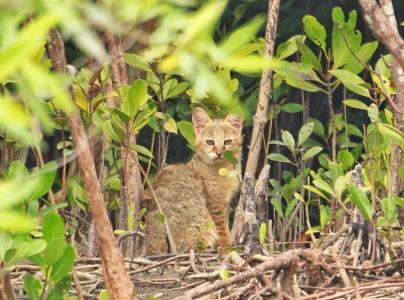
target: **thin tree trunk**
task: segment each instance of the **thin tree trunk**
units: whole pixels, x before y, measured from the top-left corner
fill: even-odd
[[[267,120],[267,116],[269,100],[269,96],[271,92],[272,71],[268,70],[264,70],[262,74],[260,83],[259,100],[254,118],[253,119],[253,127],[248,156],[246,165],[245,178],[249,176],[254,178],[257,171],[257,167],[262,147],[262,142],[264,130]],[[273,56],[278,21],[280,0],[270,0],[268,3],[268,12],[266,28],[265,43],[265,56]],[[232,241],[237,240],[241,230],[243,222],[245,201],[245,200],[241,194],[236,211],[231,236]]]
[[[124,300],[129,299],[136,299],[134,286],[124,265],[122,256],[118,248],[117,243],[112,232],[112,227],[108,217],[107,211],[99,182],[97,176],[94,161],[90,149],[84,126],[80,115],[77,111],[67,118],[71,129],[71,133],[77,150],[79,152],[78,159],[82,174],[91,214],[94,221],[97,240],[99,247],[103,271],[103,275],[108,294],[110,299]],[[55,71],[62,72],[67,72],[67,65],[63,40],[61,36],[57,30],[52,30],[50,34],[50,39],[47,45],[47,50]]]
[[[358,0],[359,3],[363,10],[364,18],[375,37],[383,43],[393,56],[392,69],[393,67],[393,78],[395,82],[397,92],[396,99],[396,109],[395,114],[396,126],[400,131],[404,132],[404,71],[404,41],[398,32],[397,23],[394,13],[394,9],[391,0],[379,0],[380,5],[374,0]],[[389,184],[389,196],[400,192],[400,179],[398,175],[398,169],[400,165],[404,164],[404,158],[403,149],[397,145],[393,148],[391,160],[391,174]],[[404,224],[404,209],[400,208],[399,224]]]
[[[128,209],[131,205],[135,207],[134,212],[134,230],[137,230],[139,222],[138,217],[141,205],[142,185],[139,166],[134,159],[137,159],[137,153],[130,149],[130,145],[136,143],[136,137],[130,130],[129,126],[126,125],[124,146],[122,148],[121,154],[123,162],[121,181],[121,189],[118,227],[124,230],[128,230]],[[113,88],[118,88],[128,83],[128,78],[127,71],[123,55],[122,47],[120,38],[116,35],[110,32],[105,32],[105,41],[108,51],[110,62],[112,84]],[[124,255],[131,255],[130,249],[133,249],[134,243],[128,242],[127,238],[122,244],[123,251]]]

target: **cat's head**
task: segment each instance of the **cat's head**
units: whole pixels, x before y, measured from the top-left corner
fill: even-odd
[[[205,110],[198,108],[193,109],[192,118],[195,134],[195,146],[197,155],[207,163],[212,164],[224,162],[224,151],[229,150],[233,152],[237,157],[241,153],[242,141],[242,123],[243,121],[241,117],[233,113],[229,113],[225,119],[211,119]]]

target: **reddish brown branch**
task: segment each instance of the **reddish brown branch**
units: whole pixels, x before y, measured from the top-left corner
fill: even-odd
[[[136,298],[134,287],[126,270],[124,265],[123,260],[112,232],[112,227],[107,213],[100,184],[97,177],[93,158],[80,114],[76,111],[75,113],[68,117],[71,132],[76,149],[79,153],[78,158],[79,164],[81,169],[91,214],[95,225],[97,241],[99,246],[103,271],[103,275],[110,299],[121,299],[123,300]],[[57,30],[52,30],[47,47],[49,56],[56,72],[67,72],[67,65],[63,40]]]

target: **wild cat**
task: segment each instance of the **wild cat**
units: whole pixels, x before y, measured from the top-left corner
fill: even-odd
[[[192,120],[195,133],[195,152],[192,158],[188,163],[170,165],[161,169],[152,185],[156,197],[169,228],[178,252],[183,252],[196,247],[198,242],[202,242],[205,247],[218,245],[221,252],[224,253],[229,245],[229,225],[227,215],[227,211],[231,197],[237,190],[239,186],[239,176],[219,176],[219,169],[224,168],[235,173],[240,173],[240,162],[242,143],[242,118],[230,112],[225,119],[211,119],[206,111],[201,108],[194,108],[192,115]],[[145,216],[146,254],[151,255],[167,253],[171,252],[166,234],[166,229],[161,219],[150,188],[144,192],[144,202],[148,209]],[[231,150],[238,161],[238,165],[234,165],[223,157],[226,150]]]

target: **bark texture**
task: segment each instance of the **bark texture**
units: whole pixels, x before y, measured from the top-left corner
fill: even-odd
[[[118,248],[116,241],[112,232],[112,227],[109,220],[100,185],[96,173],[95,165],[86,134],[85,129],[80,115],[77,111],[68,118],[71,132],[78,154],[78,159],[88,199],[91,214],[94,221],[96,233],[103,269],[103,275],[108,293],[110,299],[117,299],[121,300],[132,299],[136,299],[134,286],[124,265],[122,256]],[[63,40],[58,31],[52,30],[50,34],[50,38],[47,47],[48,53],[53,65],[54,69],[59,72],[67,72],[67,66]]]
[[[404,130],[404,46],[404,41],[398,31],[397,23],[394,12],[394,8],[391,0],[380,0],[379,3],[374,0],[358,0],[363,12],[364,18],[375,37],[382,42],[393,56],[392,67],[392,71],[397,93],[395,101],[395,119],[397,128],[403,132]],[[399,166],[404,164],[404,158],[403,149],[396,145],[393,149],[391,157],[391,174],[389,184],[389,196],[402,192],[400,187]],[[400,208],[399,222],[404,225],[404,209]]]
[[[264,130],[267,123],[267,116],[269,101],[269,96],[271,92],[272,71],[268,70],[264,70],[261,77],[259,95],[259,100],[257,106],[256,112],[253,119],[253,130],[249,148],[249,152],[247,160],[245,173],[255,178],[258,163],[262,147],[262,142]],[[269,57],[273,55],[277,29],[279,13],[280,0],[272,0],[268,2],[268,10],[265,39],[265,55]],[[233,227],[231,233],[231,237],[232,241],[237,240],[240,234],[243,222],[245,199],[241,196],[236,210]]]

